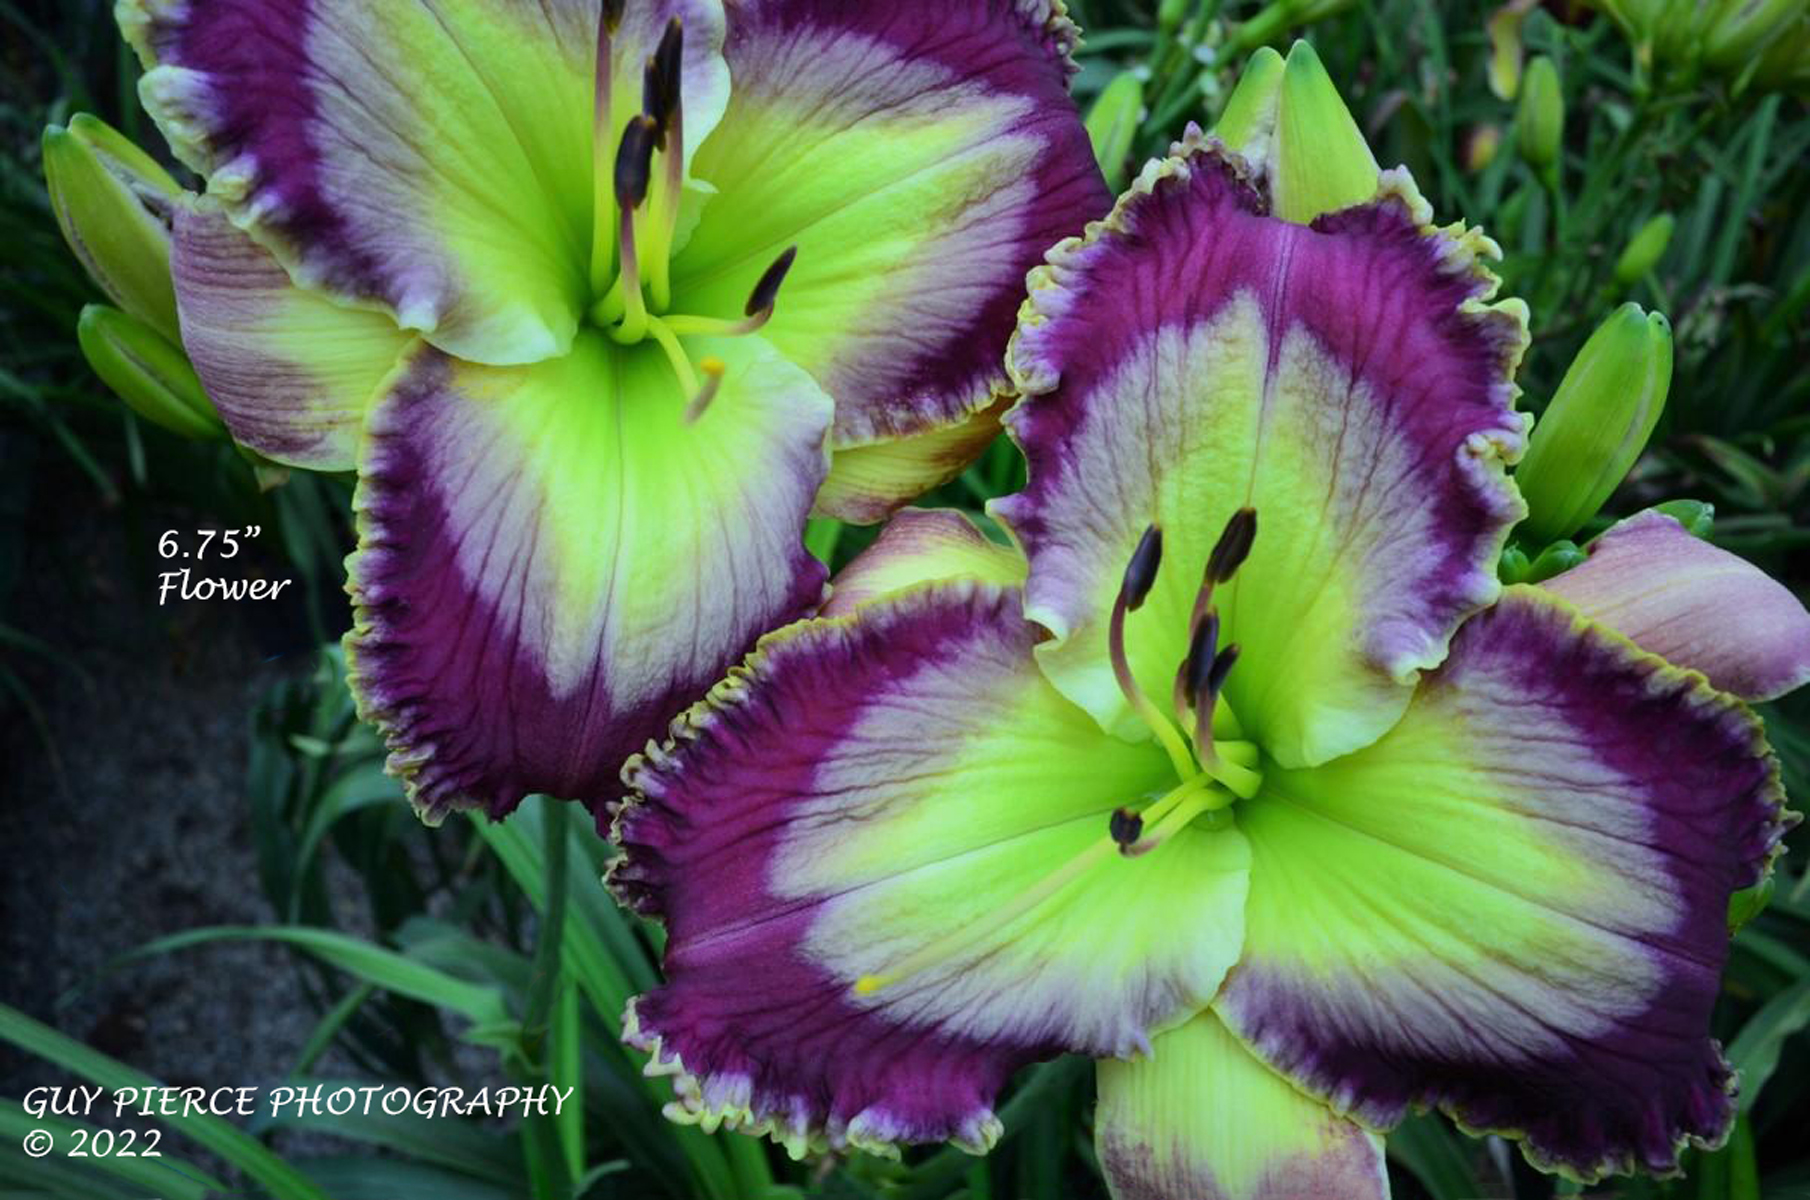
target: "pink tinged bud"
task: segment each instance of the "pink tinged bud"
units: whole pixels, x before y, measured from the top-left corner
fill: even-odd
[[[1541,585],[1577,606],[1587,616],[1613,628],[1644,649],[1680,666],[1703,672],[1714,686],[1750,701],[1772,700],[1810,681],[1810,614],[1789,590],[1746,561],[1693,535],[1672,517],[1650,509],[1616,525],[1589,545],[1587,561]]]

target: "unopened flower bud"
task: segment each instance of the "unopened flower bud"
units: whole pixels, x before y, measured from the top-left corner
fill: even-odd
[[[1502,138],[1501,128],[1493,124],[1483,124],[1471,130],[1464,144],[1463,157],[1465,169],[1472,174],[1480,173],[1494,161],[1500,149]]]
[[[118,306],[171,341],[179,340],[176,301],[170,271],[170,214],[184,193],[174,179],[136,145],[96,117],[78,113],[66,128],[51,125],[43,135],[43,163],[53,209],[67,243],[93,280]]]
[[[1702,47],[1704,63],[1713,70],[1730,73],[1738,72],[1756,55],[1779,38],[1804,12],[1804,0],[1732,0],[1723,5],[1706,31]]]
[[[1674,519],[1692,536],[1707,540],[1712,532],[1715,514],[1715,506],[1708,502],[1691,499],[1680,499],[1666,502],[1653,506],[1654,510]]]
[[[1648,220],[1637,232],[1620,255],[1614,269],[1614,280],[1623,285],[1629,285],[1643,278],[1655,267],[1667,248],[1675,227],[1675,220],[1670,213],[1661,213]]]
[[[1267,47],[1253,55],[1224,109],[1214,133],[1261,172],[1268,182],[1274,215],[1303,225],[1323,214],[1369,201],[1377,192],[1379,167],[1356,123],[1310,44],[1297,40],[1286,59]]]
[[[1517,545],[1511,543],[1503,551],[1499,559],[1498,574],[1501,582],[1506,585],[1510,585],[1526,581],[1531,565],[1528,555]]]
[[[1085,125],[1097,161],[1110,189],[1116,192],[1123,186],[1127,162],[1137,130],[1144,116],[1143,84],[1134,72],[1124,71],[1117,75],[1097,97],[1088,114]]]
[[[1662,411],[1670,385],[1673,361],[1672,328],[1662,313],[1649,314],[1633,303],[1621,305],[1590,337],[1566,373],[1545,414],[1537,422],[1516,478],[1530,511],[1522,531],[1535,545],[1568,536],[1594,515],[1627,474],[1645,446]]]
[[[91,368],[133,411],[150,421],[190,440],[226,439],[227,433],[183,351],[138,318],[105,305],[90,305],[83,309],[78,325],[78,342]]]
[[[1190,7],[1190,0],[1160,0],[1157,15],[1158,28],[1171,34],[1178,30]]]
[[[1550,579],[1581,564],[1588,556],[1573,541],[1562,539],[1547,546],[1529,564],[1523,576],[1523,582],[1538,583]]]
[[[1564,121],[1564,102],[1557,68],[1549,57],[1539,56],[1529,61],[1522,84],[1517,120],[1517,145],[1523,159],[1542,172],[1557,163],[1562,140]]]
[[[1786,27],[1760,54],[1753,76],[1754,85],[1764,89],[1810,94],[1810,10]]]
[[[1490,89],[1500,100],[1511,101],[1517,97],[1523,68],[1524,50],[1521,32],[1528,14],[1537,5],[1537,0],[1510,0],[1492,14],[1485,25],[1491,51],[1487,72]]]

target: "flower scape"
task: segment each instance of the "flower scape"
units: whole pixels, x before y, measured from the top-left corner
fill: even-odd
[[[999,1099],[1021,1067],[1065,1054],[1096,1060],[1098,1164],[1117,1200],[1372,1200],[1389,1195],[1383,1138],[1414,1110],[1515,1141],[1533,1167],[1580,1181],[1678,1170],[1681,1152],[1728,1138],[1739,1084],[1710,1028],[1734,922],[1795,824],[1756,704],[1810,682],[1810,616],[1786,588],[1656,508],[1615,524],[1549,572],[1507,567],[1517,526],[1552,544],[1592,518],[1645,445],[1671,374],[1670,326],[1630,305],[1592,343],[1545,431],[1516,409],[1529,309],[1499,292],[1487,231],[1439,222],[1406,168],[1382,169],[1311,46],[1255,54],[1211,133],[1192,125],[1113,202],[1068,87],[1079,31],[1059,0],[541,0],[119,0],[148,110],[205,189],[139,188],[153,240],[165,228],[177,335],[219,421],[239,445],[287,468],[357,473],[348,681],[423,820],[470,808],[500,820],[533,792],[587,804],[617,849],[606,884],[623,906],[664,926],[663,980],[628,1005],[622,1037],[673,1090],[673,1121],[772,1137],[794,1156],[948,1142],[982,1155],[1002,1136]],[[1002,430],[1024,458],[1025,486],[989,504],[987,529],[953,509],[903,507],[961,472]],[[833,579],[803,541],[811,517],[885,526]],[[98,276],[107,245],[65,225]]]

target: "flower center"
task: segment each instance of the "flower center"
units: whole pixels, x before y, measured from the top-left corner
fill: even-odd
[[[1110,815],[1103,835],[1078,854],[1023,889],[982,924],[955,929],[876,974],[861,975],[853,983],[854,994],[864,997],[971,952],[986,937],[1057,896],[1081,877],[1116,855],[1131,859],[1150,853],[1191,825],[1222,829],[1230,824],[1229,808],[1239,800],[1255,797],[1261,783],[1259,748],[1245,737],[1222,692],[1240,652],[1237,644],[1219,645],[1220,622],[1212,597],[1217,587],[1230,581],[1250,552],[1256,532],[1256,511],[1246,508],[1235,513],[1210,553],[1190,616],[1189,651],[1176,672],[1172,696],[1175,721],[1171,722],[1139,687],[1125,649],[1125,617],[1141,608],[1155,583],[1162,556],[1162,532],[1154,523],[1145,531],[1125,571],[1109,624],[1110,657],[1118,687],[1167,753],[1180,782],[1140,808],[1122,806]]]
[[[721,387],[726,364],[712,355],[693,361],[680,338],[694,335],[734,337],[756,333],[771,318],[779,289],[797,254],[795,245],[782,253],[758,279],[739,319],[672,313],[670,268],[685,183],[685,143],[682,96],[683,28],[680,18],[671,19],[658,47],[643,67],[642,110],[626,124],[611,155],[612,40],[620,26],[625,0],[604,0],[598,26],[594,111],[593,229],[590,280],[596,300],[588,312],[590,320],[621,345],[635,345],[651,338],[665,354],[688,401],[684,416],[687,424],[701,417]]]

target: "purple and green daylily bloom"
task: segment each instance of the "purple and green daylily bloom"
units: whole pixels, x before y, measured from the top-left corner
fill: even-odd
[[[1075,34],[1058,0],[936,0],[903,8],[806,0],[311,0],[121,0],[120,23],[147,66],[141,93],[180,157],[207,178],[207,195],[178,216],[173,262],[185,346],[236,439],[283,464],[358,472],[359,550],[348,563],[357,624],[347,643],[360,709],[386,732],[396,770],[424,817],[471,805],[504,814],[530,791],[575,798],[605,793],[622,762],[764,633],[819,603],[825,575],[800,542],[810,512],[871,521],[957,471],[991,437],[1011,385],[1000,361],[1030,265],[1110,202],[1066,86]]]
[[[1029,461],[1029,486],[993,508],[1018,544],[998,547],[955,514],[907,511],[839,578],[824,614],[776,633],[628,772],[612,883],[622,901],[667,924],[666,983],[631,1004],[626,1034],[677,1087],[674,1118],[771,1134],[795,1150],[947,1139],[981,1151],[1000,1133],[993,1103],[1016,1068],[1064,1051],[1099,1059],[1097,1139],[1107,1180],[1121,1200],[1362,1200],[1387,1194],[1380,1135],[1416,1106],[1441,1107],[1466,1127],[1517,1137],[1535,1164],[1579,1177],[1675,1166],[1681,1147],[1720,1140],[1733,1117],[1731,1072],[1709,1034],[1732,894],[1765,876],[1787,823],[1775,760],[1745,699],[1802,683],[1810,669],[1810,615],[1752,568],[1654,517],[1609,534],[1589,561],[1548,588],[1499,587],[1493,566],[1523,507],[1508,473],[1525,440],[1511,379],[1526,342],[1524,307],[1494,300],[1486,237],[1457,225],[1438,229],[1405,172],[1384,172],[1370,201],[1297,224],[1273,214],[1269,174],[1194,132],[1034,277],[1012,356],[1025,396],[1005,420]],[[1714,598],[1739,593],[1764,610],[1761,634],[1716,618]]]

